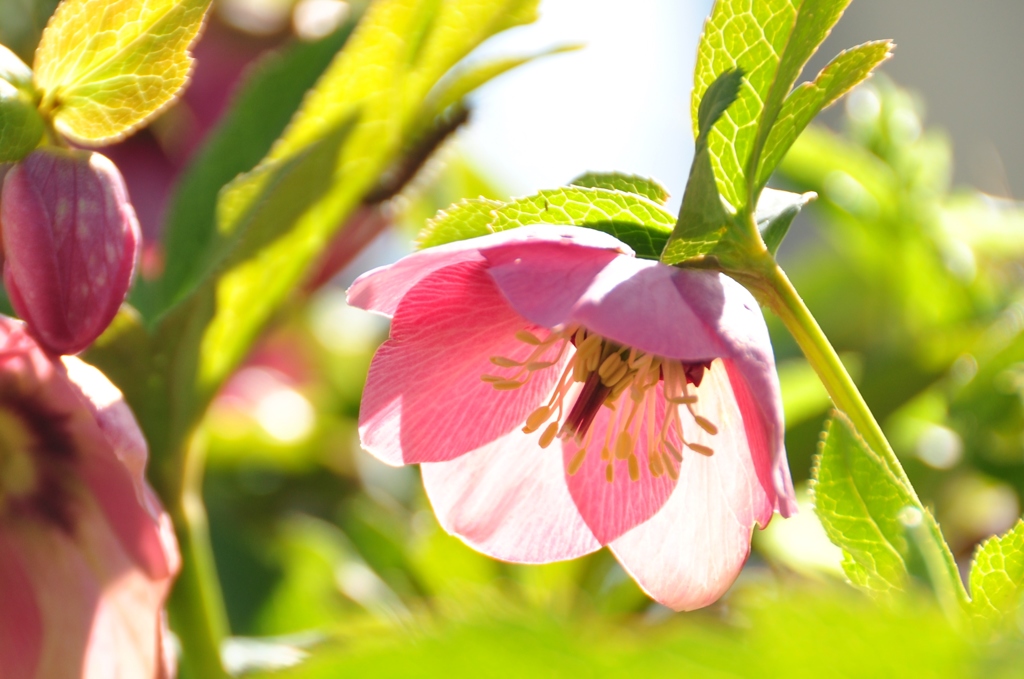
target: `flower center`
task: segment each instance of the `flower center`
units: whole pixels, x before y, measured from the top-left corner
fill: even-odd
[[[557,365],[567,350],[572,352],[547,403],[537,408],[527,417],[523,431],[528,434],[541,430],[539,444],[545,449],[558,437],[565,441],[573,440],[579,448],[568,465],[569,475],[578,472],[590,450],[600,450],[601,459],[606,462],[606,480],[614,481],[613,459],[626,460],[630,480],[640,479],[640,461],[636,454],[636,445],[644,436],[647,444],[647,465],[653,477],[667,475],[677,480],[684,447],[707,457],[714,453],[711,447],[686,440],[680,409],[685,406],[696,425],[712,436],[718,433],[717,426],[694,411],[698,398],[689,386],[699,387],[705,370],[711,369],[711,360],[691,363],[667,359],[614,343],[576,324],[561,331],[553,331],[544,340],[527,331],[518,332],[516,338],[534,349],[522,362],[502,356],[491,356],[491,362],[498,367],[515,371],[508,375],[484,375],[480,378],[500,390],[516,389],[528,383],[535,372]],[[603,406],[610,411],[603,441],[594,441],[592,424]],[[664,396],[660,401],[664,410],[659,424],[655,418],[659,391]]]
[[[75,475],[73,464],[75,453],[74,443],[66,426],[66,417],[49,413],[29,400],[6,401],[0,398],[0,520],[31,517],[51,524],[69,533],[74,530],[73,491]]]
[[[14,414],[0,407],[0,516],[9,503],[32,495],[38,487],[38,472],[32,454],[32,448],[35,444],[35,440],[25,423]]]

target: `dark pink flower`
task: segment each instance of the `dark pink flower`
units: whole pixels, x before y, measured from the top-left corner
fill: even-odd
[[[678,610],[699,608],[717,600],[735,579],[749,553],[752,527],[766,525],[775,510],[789,515],[796,507],[783,446],[783,417],[777,377],[767,331],[758,305],[746,290],[723,274],[684,270],[633,257],[628,247],[613,237],[585,228],[542,226],[521,228],[425,250],[360,277],[348,292],[351,304],[392,317],[391,337],[377,352],[369,373],[360,413],[360,436],[365,449],[391,465],[420,463],[427,493],[442,525],[480,551],[508,561],[538,563],[578,557],[607,544],[638,583],[655,599]]]
[[[119,391],[97,370],[73,357],[54,359],[37,345],[21,322],[0,316],[0,677],[7,679],[108,679],[112,677],[161,678],[173,675],[173,656],[166,651],[162,606],[180,562],[170,520],[144,479],[147,451],[144,439]]]
[[[4,282],[13,306],[45,349],[56,354],[73,354],[87,347],[106,329],[124,300],[132,280],[139,243],[139,227],[121,175],[113,163],[98,153],[48,148],[33,152],[7,172],[0,197],[0,225],[4,256]]]

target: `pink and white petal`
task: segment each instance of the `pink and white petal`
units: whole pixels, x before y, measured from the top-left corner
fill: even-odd
[[[579,300],[593,284],[599,273],[614,260],[623,258],[636,261],[609,247],[583,246],[576,239],[561,238],[557,240],[534,240],[512,247],[492,248],[483,252],[489,264],[488,271],[502,292],[520,315],[541,326],[552,328],[565,324]],[[576,228],[577,231],[601,232]]]
[[[746,381],[747,375],[742,362],[728,361],[724,362],[737,405],[741,413],[754,467],[760,483],[773,502],[773,507],[785,518],[798,512],[797,504],[784,447],[784,426],[782,422],[782,408],[777,389],[777,376],[773,367],[772,376],[776,383],[775,399],[772,392],[755,392]],[[760,528],[765,526],[764,522],[759,522]],[[760,398],[754,396],[759,393]]]
[[[534,225],[512,229],[475,238],[446,244],[415,252],[390,265],[377,268],[360,276],[348,290],[348,300],[350,305],[390,316],[394,314],[402,297],[421,280],[439,269],[462,262],[483,261],[484,253],[504,249],[528,248],[536,242],[567,242],[587,248],[633,253],[627,246],[610,235],[590,229],[549,225]]]
[[[497,367],[490,360],[493,355],[524,361],[535,348],[515,338],[517,331],[528,330],[544,335],[548,332],[529,323],[510,308],[480,262],[463,262],[432,272],[406,293],[395,312],[390,339],[381,346],[371,364],[361,406],[359,431],[363,447],[389,465],[448,461],[487,444],[522,426],[529,414],[549,397],[560,372],[560,365],[534,371],[527,385],[514,390],[498,390],[480,378],[487,374],[512,376],[517,369]],[[550,348],[541,358],[554,358],[555,350]]]
[[[166,676],[161,638],[161,610],[170,585],[170,578],[152,579],[145,574],[125,551],[98,508],[87,493],[78,498],[74,535],[30,523],[20,523],[11,532],[11,541],[22,557],[36,597],[45,634],[37,677],[96,679],[125,678],[153,679]]]
[[[453,461],[421,465],[424,486],[438,520],[446,531],[459,537],[475,549],[498,559],[522,563],[543,563],[575,558],[599,549],[601,545],[586,526],[566,488],[561,457],[555,448],[543,449],[539,447],[537,433],[528,435],[517,429],[485,446]]]
[[[37,677],[36,669],[40,660],[43,642],[43,629],[41,615],[35,599],[35,593],[18,551],[4,533],[0,531],[0,677],[7,679],[33,679]]]
[[[590,529],[601,544],[607,544],[655,515],[669,498],[676,484],[667,473],[657,477],[652,474],[648,460],[650,452],[647,431],[652,416],[654,418],[653,431],[658,433],[663,422],[666,404],[662,392],[648,394],[636,416],[640,425],[633,449],[637,459],[639,478],[635,481],[630,478],[628,459],[616,459],[614,453],[616,438],[607,434],[609,427],[616,431],[618,419],[628,417],[625,406],[632,403],[627,395],[619,401],[619,410],[615,411],[603,406],[594,419],[587,437],[590,441],[581,467],[573,475],[568,472],[580,448],[573,439],[562,443],[566,483],[579,511]],[[612,482],[607,480],[607,466],[612,465]],[[606,440],[608,448],[607,461],[603,450]]]
[[[724,349],[713,330],[693,310],[677,289],[674,279],[676,269],[655,262],[622,255],[615,256],[609,261],[584,252],[594,262],[593,266],[578,265],[566,272],[561,265],[532,266],[525,261],[517,267],[509,266],[492,269],[491,273],[514,309],[531,321],[551,327],[564,324],[579,323],[596,333],[620,343],[655,355],[691,361],[704,361],[721,355]],[[722,297],[715,273],[697,272],[708,278],[708,295]],[[564,291],[549,302],[545,298],[560,287]],[[521,276],[520,269],[530,274]]]
[[[709,457],[685,450],[677,487],[662,509],[650,519],[612,542],[610,546],[624,568],[652,598],[676,610],[691,610],[708,605],[723,595],[738,575],[749,554],[751,533],[754,525],[768,523],[774,504],[759,478],[752,459],[742,414],[735,400],[727,371],[721,361],[716,361],[701,383],[695,411],[717,425],[718,433],[711,436],[684,415],[684,435],[689,442],[710,446],[715,452]]]

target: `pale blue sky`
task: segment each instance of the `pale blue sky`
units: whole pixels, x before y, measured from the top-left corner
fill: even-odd
[[[468,157],[512,195],[523,195],[539,189],[557,187],[588,170],[614,170],[649,176],[661,181],[673,195],[672,210],[678,207],[693,150],[689,119],[689,99],[696,48],[703,19],[710,10],[711,1],[649,0],[543,0],[538,23],[511,31],[487,44],[480,54],[503,54],[527,52],[563,43],[586,43],[584,50],[537,61],[499,79],[476,94],[474,118],[458,142]]]

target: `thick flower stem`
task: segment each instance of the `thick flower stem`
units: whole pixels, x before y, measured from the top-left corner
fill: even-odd
[[[900,462],[875,418],[834,349],[788,278],[771,256],[765,253],[758,266],[755,286],[762,299],[786,326],[823,383],[835,406],[849,418],[867,445],[883,459],[886,465],[918,504],[922,505]],[[969,601],[955,561],[932,514],[925,510],[921,525],[929,543],[922,546],[929,578],[941,605],[955,619]]]

